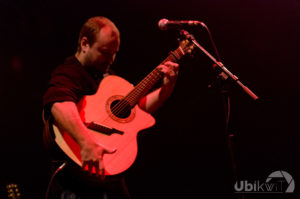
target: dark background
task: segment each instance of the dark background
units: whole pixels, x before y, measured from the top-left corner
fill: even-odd
[[[1,157],[0,184],[1,197],[5,198],[5,185],[9,183],[18,183],[23,198],[43,198],[49,179],[49,167],[42,144],[42,123],[41,119],[42,97],[52,70],[67,57],[75,53],[79,28],[89,17],[100,15],[108,17],[119,27],[121,34],[121,47],[113,68],[120,75],[135,84],[140,80],[164,59],[170,51],[177,48],[178,31],[160,31],[156,23],[162,18],[178,20],[190,19],[203,21],[210,28],[223,62],[227,68],[260,97],[260,102],[255,102],[235,85],[229,83],[231,100],[231,119],[230,132],[235,134],[234,148],[240,179],[250,181],[259,180],[263,183],[272,171],[282,170],[291,174],[296,181],[295,194],[248,194],[245,198],[295,198],[299,190],[299,117],[299,64],[300,4],[298,0],[214,0],[116,1],[58,1],[54,0],[32,1],[0,0],[0,54],[1,124],[0,143]],[[197,52],[194,59],[187,58],[181,62],[180,73],[175,91],[164,107],[155,114],[157,121],[156,126],[140,133],[138,137],[139,149],[137,160],[128,172],[126,180],[133,198],[228,198],[236,196],[233,192],[233,178],[227,145],[227,134],[224,130],[224,112],[221,94],[215,89],[209,89],[208,85],[215,79],[211,61],[201,52]],[[188,29],[202,46],[215,56],[206,31],[202,28]]]

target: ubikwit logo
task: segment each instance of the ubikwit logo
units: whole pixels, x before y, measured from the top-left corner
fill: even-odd
[[[260,182],[262,181],[257,180],[253,182],[248,182],[247,180],[241,181],[237,181],[234,186],[235,193],[293,193],[295,188],[295,183],[293,178],[290,174],[285,171],[276,171],[270,174],[267,178],[265,182]]]

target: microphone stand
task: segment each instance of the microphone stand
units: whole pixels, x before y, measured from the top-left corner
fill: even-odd
[[[242,88],[251,98],[255,100],[259,99],[258,96],[253,93],[250,89],[240,82],[238,77],[234,75],[224,66],[222,62],[218,61],[207,51],[197,42],[193,36],[194,35],[189,34],[187,31],[182,29],[180,32],[180,34],[184,36],[188,39],[198,48],[208,56],[222,71]]]
[[[258,97],[258,96],[253,93],[250,89],[240,82],[238,77],[232,74],[224,65],[220,60],[218,61],[207,51],[195,40],[194,36],[190,34],[185,30],[181,29],[183,30],[180,30],[180,34],[191,41],[194,45],[207,55],[214,63],[214,67],[218,67],[222,71],[218,76],[217,78],[220,78],[220,81],[223,81],[229,78],[229,77],[235,82],[254,100],[260,99]],[[234,136],[232,132],[228,132],[230,131],[229,127],[230,111],[230,97],[227,90],[224,87],[224,85],[221,85],[221,92],[223,96],[225,113],[225,130],[228,136],[228,145],[231,161],[232,166],[232,170],[234,177],[234,179],[237,183],[238,179],[238,176],[237,167],[234,155],[233,148],[233,138]],[[205,27],[208,30],[210,38],[218,56],[219,58],[219,55],[215,45],[213,41],[209,30],[204,23],[200,24]],[[241,193],[241,199],[244,199],[245,197],[243,193]]]

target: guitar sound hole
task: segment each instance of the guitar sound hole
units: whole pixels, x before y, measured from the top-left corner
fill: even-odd
[[[123,100],[116,100],[112,102],[110,107],[111,109],[111,111],[116,117],[124,119],[130,116],[131,112],[131,107],[129,103],[127,101]]]

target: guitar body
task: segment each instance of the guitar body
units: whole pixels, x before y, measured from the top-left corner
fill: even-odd
[[[140,109],[138,105],[136,105],[131,109],[127,115],[120,117],[112,112],[112,108],[115,103],[124,98],[134,87],[126,80],[117,76],[112,75],[106,77],[102,80],[96,93],[96,94],[89,96],[85,96],[82,101],[78,104],[78,108],[82,121],[87,124],[91,123],[118,130],[110,134],[106,132],[102,134],[101,130],[95,130],[89,129],[89,132],[92,138],[99,144],[111,149],[116,149],[116,152],[112,154],[104,154],[103,159],[105,170],[105,175],[117,175],[128,169],[133,163],[137,155],[137,135],[139,131],[150,127],[155,124],[155,119],[149,114]],[[55,135],[55,141],[62,151],[78,165],[82,166],[81,156],[80,154],[81,150],[78,144],[70,137],[68,133],[63,131],[54,124],[52,126],[53,132]]]

